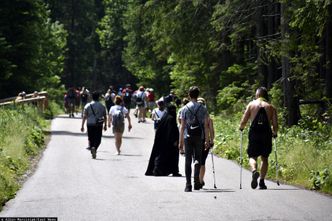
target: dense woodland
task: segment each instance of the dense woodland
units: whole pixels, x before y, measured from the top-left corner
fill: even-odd
[[[309,106],[314,114],[327,120],[331,114],[330,107],[332,96],[332,2],[328,0],[194,0],[56,0],[2,0],[0,6],[0,97],[16,95],[21,90],[29,91],[53,88],[66,88],[70,86],[85,86],[92,90],[97,89],[105,90],[110,84],[117,85],[128,83],[156,88],[160,96],[174,88],[179,96],[185,96],[190,85],[198,85],[202,90],[203,97],[207,97],[211,110],[218,112],[236,106],[239,100],[243,101],[251,98],[256,87],[262,85],[271,90],[271,98],[275,105],[284,110],[285,124],[290,126],[296,124],[301,116],[300,106]]]

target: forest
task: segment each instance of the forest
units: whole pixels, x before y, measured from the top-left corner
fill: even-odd
[[[140,85],[154,88],[158,96],[166,95],[170,90],[174,90],[179,97],[186,97],[189,86],[198,85],[203,97],[207,98],[209,112],[213,114],[220,130],[216,152],[230,159],[237,159],[238,151],[224,148],[236,139],[233,135],[238,127],[238,122],[246,104],[251,100],[257,87],[264,86],[268,88],[270,95],[270,101],[278,108],[281,130],[280,141],[288,145],[296,138],[301,141],[298,146],[311,145],[313,150],[312,154],[324,155],[325,163],[307,171],[309,181],[317,184],[305,186],[321,188],[327,181],[332,187],[332,178],[327,178],[332,171],[331,164],[332,143],[331,139],[332,107],[332,0],[77,0],[2,0],[0,7],[0,98],[15,96],[21,91],[46,90],[58,95],[57,99],[60,103],[66,88],[84,86],[92,90],[100,90],[104,92],[110,85],[120,86],[129,83],[136,87]],[[284,158],[283,172],[285,180],[294,178],[294,165],[287,165],[286,161],[294,161],[295,159]],[[232,116],[233,121],[228,121],[222,116]]]

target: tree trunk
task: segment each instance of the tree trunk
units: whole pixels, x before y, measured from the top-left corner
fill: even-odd
[[[330,99],[331,102],[332,98],[332,2],[328,7],[328,14],[329,14],[327,23],[326,24],[326,48],[325,47],[326,55],[326,70],[325,74],[326,90],[326,97]]]
[[[282,38],[284,43],[282,47],[283,52],[282,59],[282,75],[283,83],[284,101],[284,105],[287,111],[286,118],[286,122],[288,126],[291,126],[297,124],[299,119],[299,108],[298,99],[295,97],[294,82],[291,78],[290,71],[290,64],[289,57],[290,52],[287,46],[288,44],[289,39],[286,39],[287,34],[288,36],[289,30],[287,13],[286,8],[287,10],[287,5],[284,3],[282,3],[281,8],[281,26]]]
[[[257,42],[259,42],[261,37],[264,35],[264,24],[262,16],[263,12],[263,8],[261,5],[265,3],[259,1],[258,5],[257,5],[255,18],[256,22],[256,34]],[[257,49],[257,66],[258,76],[263,76],[263,82],[261,82],[265,87],[267,83],[267,77],[266,68],[264,64],[263,64],[260,46],[258,45],[256,45]]]
[[[275,79],[275,62],[273,58],[269,58],[271,59],[269,62],[267,69],[268,69],[267,80],[267,87],[268,89],[272,88],[272,85]],[[274,34],[275,34],[274,23],[275,14],[273,17],[274,11],[274,4],[269,4],[268,9],[268,35],[270,36]]]

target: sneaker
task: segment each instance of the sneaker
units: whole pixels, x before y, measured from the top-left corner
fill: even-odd
[[[267,186],[265,184],[264,179],[261,179],[259,183],[259,189],[267,189]]]
[[[192,185],[190,184],[186,184],[185,190],[183,191],[188,192],[192,192]]]
[[[95,159],[96,159],[96,151],[95,147],[92,147],[91,150],[92,158]]]
[[[177,177],[182,177],[182,174],[178,173],[173,173],[172,176]]]
[[[201,183],[202,188],[205,184],[205,182],[203,180]]]
[[[91,147],[87,147],[86,149],[90,151],[91,151]]]
[[[258,185],[257,178],[258,180],[260,173],[255,170],[254,172],[253,170],[252,176],[251,187],[252,189],[256,189]]]

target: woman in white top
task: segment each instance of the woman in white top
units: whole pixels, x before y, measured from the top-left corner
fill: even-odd
[[[153,109],[152,113],[151,118],[154,122],[154,129],[157,130],[158,126],[158,124],[166,112],[165,107],[164,101],[162,100],[158,100],[157,103],[158,107],[154,109]]]
[[[110,108],[109,112],[109,116],[108,127],[112,126],[113,131],[115,138],[115,144],[117,152],[118,153],[115,154],[120,155],[120,149],[122,142],[122,137],[124,130],[124,126],[125,126],[124,122],[124,118],[127,118],[128,122],[128,130],[130,131],[132,127],[130,117],[128,113],[128,111],[123,105],[123,101],[121,97],[122,96],[116,96],[115,99],[115,105]]]

